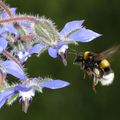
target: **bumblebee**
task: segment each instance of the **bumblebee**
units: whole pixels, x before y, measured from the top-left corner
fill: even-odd
[[[93,77],[93,90],[95,90],[95,86],[99,83],[98,82],[102,83],[100,84],[104,86],[110,85],[113,81],[114,80],[114,76],[115,76],[110,63],[107,59],[107,58],[111,57],[114,53],[118,51],[119,47],[119,46],[115,47],[114,47],[99,53],[96,53],[88,51],[82,52],[84,53],[77,54],[74,60],[74,64],[76,64],[80,65],[81,69],[84,70],[85,73],[87,73],[87,75]]]

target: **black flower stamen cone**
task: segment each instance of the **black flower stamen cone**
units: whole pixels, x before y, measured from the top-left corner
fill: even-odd
[[[62,61],[65,66],[67,66],[67,59],[66,61],[67,56],[67,52],[63,53],[61,52],[59,56],[59,57]]]
[[[22,104],[22,108],[23,112],[27,113],[29,106],[29,101],[26,97],[25,100]]]

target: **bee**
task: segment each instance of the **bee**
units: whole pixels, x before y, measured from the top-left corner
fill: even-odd
[[[86,75],[93,77],[93,90],[96,91],[96,89],[95,88],[98,83],[99,82],[100,82],[102,86],[107,86],[111,84],[112,84],[112,83],[114,79],[115,75],[110,63],[107,59],[108,58],[112,56],[112,55],[118,51],[119,47],[120,46],[115,46],[109,49],[99,53],[95,53],[90,51],[86,51],[82,53],[76,55],[76,56],[73,63],[76,64],[80,65],[81,69],[86,73],[88,74]]]

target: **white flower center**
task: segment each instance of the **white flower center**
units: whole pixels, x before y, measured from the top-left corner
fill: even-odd
[[[64,45],[58,50],[58,54],[62,53],[66,53],[64,52],[68,49],[68,45]]]
[[[22,100],[25,101],[25,99],[29,99],[28,100],[32,99],[33,96],[35,96],[35,91],[32,89],[28,91],[19,91],[19,97],[22,97]]]
[[[24,51],[25,52],[21,51],[19,52],[17,53],[19,54],[17,54],[20,60],[22,60],[25,56],[26,58],[25,59],[26,62],[27,58],[26,56],[29,54],[28,52]]]

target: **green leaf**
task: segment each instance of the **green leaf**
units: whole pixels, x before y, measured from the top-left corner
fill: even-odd
[[[16,94],[14,95],[8,99],[7,104],[7,105],[11,106],[9,105],[13,105],[11,104],[16,101],[19,96],[19,94]]]

